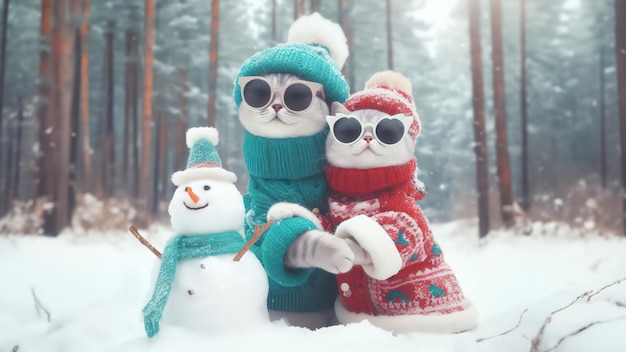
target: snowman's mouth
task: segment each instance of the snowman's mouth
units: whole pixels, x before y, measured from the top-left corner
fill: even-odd
[[[192,210],[199,210],[205,208],[210,204],[208,203],[205,204],[205,205],[198,207],[192,207],[188,206],[183,200],[183,203],[187,209]]]

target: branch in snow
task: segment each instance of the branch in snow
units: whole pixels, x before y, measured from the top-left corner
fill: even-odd
[[[499,334],[492,336],[483,338],[479,338],[475,341],[478,343],[478,342],[482,342],[496,337],[503,336],[512,332],[518,328],[521,324],[522,319],[524,315],[528,310],[529,309],[525,309],[520,315],[518,323],[512,328]]]
[[[35,304],[35,306],[38,317],[41,315],[41,310],[45,313],[47,318],[47,322],[51,322],[51,316],[50,312],[46,309],[36,295],[34,287],[31,287],[31,293],[33,297]],[[19,346],[16,345],[13,350],[16,351],[16,348],[19,349]]]
[[[589,302],[593,296],[597,295],[598,294],[604,290],[612,286],[617,285],[625,281],[626,281],[626,278],[621,278],[623,279],[620,279],[599,289],[599,290],[592,294],[587,298],[587,302]]]
[[[546,318],[537,335],[531,342],[531,352],[539,352],[539,347],[542,341],[546,326],[551,322],[552,318],[555,314],[564,310],[570,307],[582,299],[587,298],[588,303],[592,297],[598,294],[607,288],[619,284],[624,281],[626,281],[626,278],[623,278],[605,286],[595,291],[591,290],[585,292],[577,297],[571,302],[565,306],[558,309],[550,313],[550,315]],[[589,326],[580,329],[572,334],[572,336],[588,328]],[[601,322],[597,322],[590,325],[594,325]]]
[[[596,325],[626,318],[626,316],[623,316],[616,318],[602,321],[598,321],[590,323],[569,334],[562,337],[558,340],[557,344],[550,348],[545,351],[546,352],[550,352],[555,350],[560,346],[563,341],[570,337],[577,335],[591,327],[595,325]]]
[[[162,254],[147,240],[142,236],[134,226],[129,226],[129,230],[134,237],[138,239],[140,243],[144,245],[147,248],[156,256],[160,259],[162,258]]]

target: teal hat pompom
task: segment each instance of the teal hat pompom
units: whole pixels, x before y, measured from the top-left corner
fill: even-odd
[[[283,43],[256,53],[244,62],[235,80],[233,96],[238,109],[242,100],[241,91],[238,81],[239,77],[252,76],[261,76],[273,73],[286,73],[295,75],[302,79],[323,84],[327,103],[338,102],[344,102],[350,94],[350,89],[341,72],[343,65],[349,54],[346,37],[340,26],[324,18],[316,12],[308,16],[303,16],[293,23],[289,30],[287,43]]]

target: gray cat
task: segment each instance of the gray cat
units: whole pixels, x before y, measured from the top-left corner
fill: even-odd
[[[239,111],[239,119],[246,131],[244,137],[244,159],[250,176],[247,193],[244,198],[246,209],[245,231],[248,238],[252,237],[256,226],[265,226],[269,220],[274,220],[252,249],[263,265],[269,279],[268,307],[273,319],[286,318],[290,324],[314,328],[330,325],[334,322],[333,304],[337,295],[337,287],[333,274],[345,272],[362,259],[358,247],[351,241],[334,237],[322,215],[328,212],[327,189],[324,172],[326,167],[325,143],[328,132],[325,120],[332,102],[343,102],[349,95],[349,88],[341,73],[341,67],[348,55],[345,35],[339,26],[315,13],[297,20],[289,30],[288,42],[259,52],[244,62],[235,81],[234,99]]]

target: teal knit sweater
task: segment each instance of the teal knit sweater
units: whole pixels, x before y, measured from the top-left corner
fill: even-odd
[[[317,208],[323,213],[327,213],[327,188],[324,172],[326,166],[325,151],[325,142],[328,131],[324,131],[309,137],[277,139],[262,138],[248,133],[244,136],[244,157],[250,177],[247,194],[244,198],[247,213],[245,227],[246,237],[250,239],[256,225],[263,226],[267,221],[266,217],[268,209],[277,202],[290,202],[299,204],[311,210]],[[272,224],[252,249],[268,272],[269,283],[268,308],[272,310],[295,312],[315,312],[332,308],[337,294],[336,282],[333,275],[320,269],[288,269],[283,266],[283,259],[287,249],[295,238],[307,231],[317,228],[311,221],[298,217],[294,217]]]

